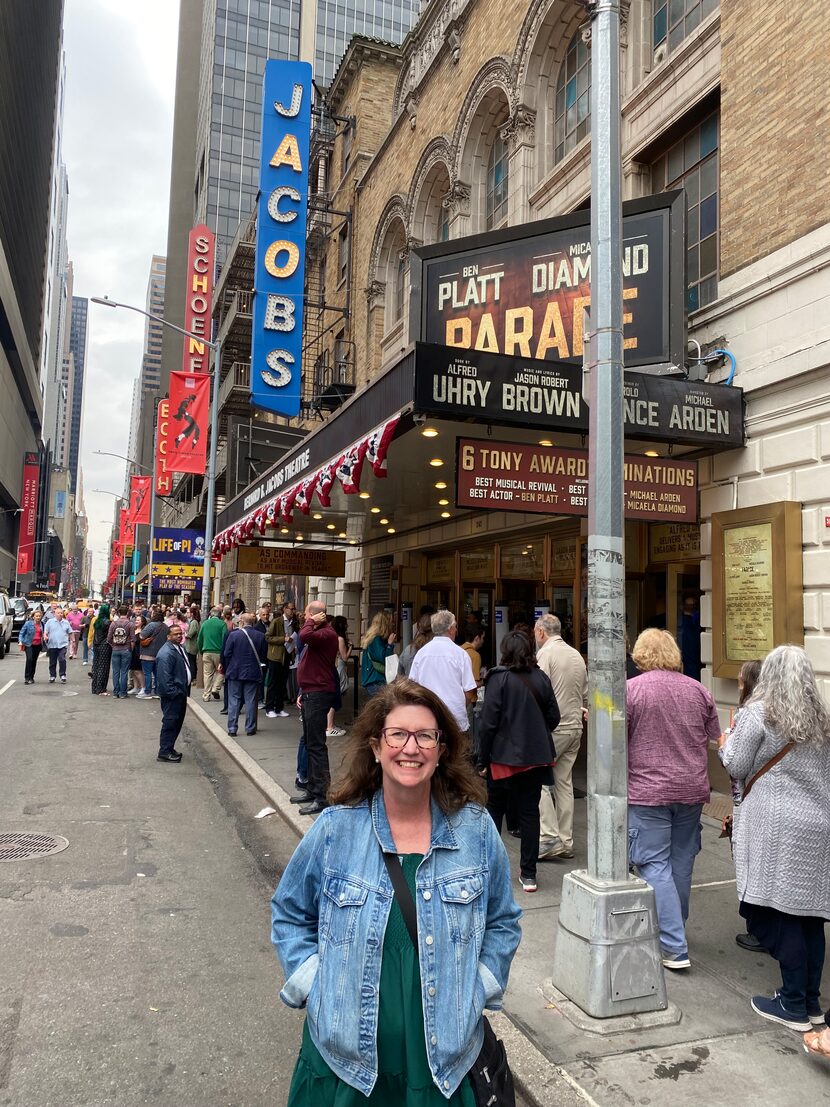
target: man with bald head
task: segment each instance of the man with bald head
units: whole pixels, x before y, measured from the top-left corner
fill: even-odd
[[[330,779],[326,732],[327,713],[334,704],[335,678],[335,660],[338,653],[338,636],[328,621],[325,602],[312,601],[306,607],[299,634],[304,647],[297,671],[304,735],[308,758],[308,781],[306,793],[294,799],[305,804],[298,809],[302,815],[313,815],[328,807],[327,795]]]

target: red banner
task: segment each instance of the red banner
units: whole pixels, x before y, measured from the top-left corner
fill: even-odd
[[[130,514],[135,525],[149,525],[150,521],[151,478],[147,476],[135,476],[131,476],[130,500]]]
[[[207,465],[206,451],[210,396],[210,377],[206,374],[178,373],[170,373],[169,427],[167,438],[166,462],[169,473],[204,473]]]
[[[24,456],[18,547],[17,574],[19,576],[32,572],[34,568],[34,555],[38,500],[39,480],[39,461],[37,452],[27,452]]]
[[[157,412],[156,453],[155,464],[155,490],[157,495],[168,496],[172,493],[172,471],[167,464],[168,448],[168,441],[170,433],[170,402],[167,398],[159,401]]]
[[[208,338],[210,329],[215,243],[213,232],[203,223],[192,229],[189,236],[186,303],[184,328],[194,334]],[[204,341],[200,342],[194,338],[186,338],[183,344],[183,356],[182,371],[186,373],[207,373],[209,366],[209,352]]]
[[[135,524],[128,511],[122,509],[120,516],[119,544],[123,548],[135,546]]]

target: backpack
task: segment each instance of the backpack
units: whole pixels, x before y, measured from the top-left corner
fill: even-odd
[[[113,632],[113,645],[115,648],[127,646],[128,636],[127,629],[123,626],[116,626]]]

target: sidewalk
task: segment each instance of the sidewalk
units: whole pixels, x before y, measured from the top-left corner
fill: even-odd
[[[526,1095],[545,1107],[583,1102],[609,1107],[632,1104],[669,1105],[681,1095],[685,1104],[706,1107],[732,1107],[738,1101],[788,1105],[825,1101],[830,1093],[830,1066],[804,1053],[800,1035],[762,1020],[749,1008],[752,994],[771,994],[780,983],[777,965],[768,955],[746,953],[733,940],[744,924],[738,915],[734,875],[728,843],[719,839],[716,822],[704,818],[703,849],[696,862],[688,932],[692,970],[667,976],[669,1001],[676,1009],[675,1021],[647,1029],[633,1019],[626,1027],[581,1029],[577,1012],[570,1018],[557,1004],[550,978],[562,878],[568,870],[586,867],[586,802],[577,800],[575,822],[576,858],[570,862],[541,863],[538,875],[539,892],[524,895],[518,883],[518,841],[504,834],[514,873],[516,898],[524,912],[522,942],[514,962],[499,1033],[504,1036],[513,1068]],[[192,713],[223,743],[299,837],[312,822],[288,803],[295,776],[297,742],[301,732],[295,706],[287,719],[268,719],[260,711],[257,735],[228,739],[220,702],[204,703],[196,692],[191,704]],[[345,739],[328,740],[332,770],[336,773]],[[830,1000],[830,969],[825,969],[823,1002]]]

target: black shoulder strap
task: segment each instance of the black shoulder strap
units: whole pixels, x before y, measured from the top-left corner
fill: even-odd
[[[382,851],[383,860],[388,872],[405,923],[414,947],[418,951],[416,906],[397,855]]]

